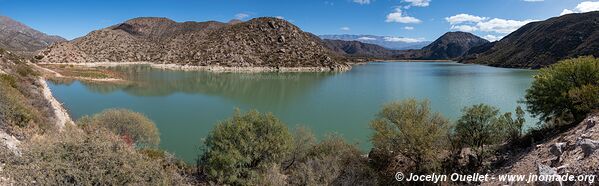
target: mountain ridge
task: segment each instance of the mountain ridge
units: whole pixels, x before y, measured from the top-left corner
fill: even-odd
[[[41,32],[30,27],[11,18],[4,16],[0,16],[0,48],[3,48],[7,50],[25,55],[33,55],[36,51],[44,48],[54,43],[66,41],[67,40],[59,36],[49,35]]]
[[[545,67],[555,63],[560,60],[570,58],[587,55],[592,55],[599,58],[599,11],[594,12],[567,14],[562,16],[550,18],[544,21],[532,22],[521,27],[500,40],[481,48],[475,48],[468,52],[460,61],[464,63],[474,63],[500,67],[523,68],[531,68],[535,69]]]

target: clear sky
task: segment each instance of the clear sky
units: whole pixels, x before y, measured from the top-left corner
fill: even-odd
[[[317,34],[366,34],[404,37],[415,40],[434,40],[445,32],[459,30],[468,31],[489,39],[499,38],[529,21],[542,20],[565,13],[599,10],[599,0],[535,0],[325,0],[181,0],[62,0],[58,1],[40,0],[0,0],[0,15],[8,16],[43,32],[71,39],[82,36],[91,31],[119,23],[132,18],[144,16],[165,17],[178,21],[202,21],[213,20],[225,22],[235,18],[246,20],[256,17],[269,16],[279,16],[297,25],[304,30]]]

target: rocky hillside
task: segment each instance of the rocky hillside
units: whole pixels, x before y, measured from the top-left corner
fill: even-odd
[[[50,36],[29,27],[8,17],[0,16],[0,47],[7,50],[22,54],[34,54],[35,51],[42,49],[56,42],[67,41],[59,36]]]
[[[367,35],[358,35],[342,34],[340,35],[319,35],[320,38],[324,40],[331,40],[354,41],[358,41],[364,43],[377,45],[383,47],[387,49],[396,50],[401,50],[420,49],[427,45],[431,43],[430,41],[410,41],[409,39],[398,37],[385,36]]]
[[[419,59],[454,59],[462,56],[469,50],[474,47],[480,46],[490,42],[471,33],[463,32],[450,32],[446,33],[426,47],[422,48],[422,57]]]
[[[504,167],[493,172],[497,175],[503,174],[520,175],[538,174],[536,175],[565,175],[566,173],[577,176],[582,175],[599,175],[599,155],[599,113],[592,114],[577,126],[569,130],[521,152],[510,157],[506,162]],[[491,183],[488,185],[496,185],[513,184],[515,183]],[[588,185],[589,183],[584,183],[580,182],[576,185]],[[562,184],[570,185],[575,183],[564,183]],[[594,179],[594,185],[598,181]]]
[[[303,31],[285,20],[273,18],[257,18],[245,22],[233,21],[229,23],[211,22],[188,22],[180,23],[164,18],[136,18],[123,23],[93,32],[81,38],[68,42],[56,44],[41,52],[38,57],[41,62],[52,63],[63,63],[72,62],[76,63],[91,62],[135,62],[172,63],[195,66],[253,67],[324,67],[336,70],[349,68],[344,62],[345,58],[337,55],[327,49],[318,37]]]
[[[462,61],[466,63],[475,63],[503,67],[532,68],[540,68],[555,63],[560,60],[585,55],[590,55],[599,56],[599,11],[575,14],[569,14],[553,18],[543,21],[530,23],[524,26],[500,40],[492,44],[468,53]]]

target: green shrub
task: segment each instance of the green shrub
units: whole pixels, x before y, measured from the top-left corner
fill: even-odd
[[[142,114],[124,109],[109,109],[91,117],[87,116],[80,119],[77,123],[87,127],[95,127],[104,128],[109,130],[138,147],[155,147],[159,145],[160,141],[158,130],[153,122]]]
[[[16,71],[19,75],[24,77],[27,76],[39,76],[39,73],[36,71],[30,66],[26,64],[22,63],[18,63],[16,67]]]
[[[518,117],[515,122],[512,118],[510,112],[499,116],[499,110],[495,107],[483,104],[478,104],[463,109],[463,114],[457,122],[455,126],[455,135],[461,145],[472,148],[477,157],[478,162],[475,162],[477,167],[481,166],[483,161],[492,151],[490,145],[494,145],[505,141],[514,135],[519,135],[523,122],[523,112],[521,109],[517,109]]]
[[[527,90],[525,102],[529,112],[535,116],[538,116],[545,121],[549,121],[558,117],[570,117],[569,122],[573,122],[582,121],[587,113],[593,109],[597,109],[599,105],[598,97],[599,75],[599,59],[590,56],[564,60],[545,69],[541,69],[535,77],[531,87]]]
[[[85,131],[68,126],[64,132],[35,137],[21,145],[21,157],[5,153],[0,153],[0,160],[5,163],[4,170],[0,172],[0,176],[8,178],[16,185],[182,185],[188,183],[176,172],[164,168],[162,163],[151,159],[141,154],[122,141],[119,137],[104,129]]]
[[[449,124],[448,120],[441,116],[440,114],[431,112],[428,101],[418,101],[413,99],[409,99],[404,101],[391,103],[384,106],[375,120],[371,122],[371,126],[374,131],[372,142],[375,148],[382,153],[389,153],[384,157],[394,157],[401,155],[410,159],[415,164],[414,171],[418,173],[426,173],[438,170],[441,160],[440,154],[442,154],[448,145],[446,144]]]
[[[376,183],[376,173],[368,166],[368,159],[362,156],[362,154],[355,145],[347,144],[340,136],[330,135],[319,143],[314,144],[310,147],[305,149],[305,156],[297,161],[286,171],[288,175],[287,180],[290,185],[370,185]]]
[[[259,176],[259,172],[264,171],[275,164],[280,164],[289,153],[292,145],[292,137],[285,124],[271,114],[262,114],[256,111],[251,111],[244,114],[236,111],[233,117],[217,124],[209,134],[205,140],[205,151],[199,162],[199,167],[201,167],[210,180],[223,184],[244,185],[249,184],[249,180],[256,180]]]

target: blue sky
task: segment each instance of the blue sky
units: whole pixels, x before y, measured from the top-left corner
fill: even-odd
[[[43,32],[71,39],[82,36],[91,31],[119,23],[132,18],[142,16],[165,17],[178,21],[201,21],[214,20],[226,22],[237,17],[246,20],[256,17],[269,16],[279,16],[290,21],[306,31],[318,34],[366,34],[403,37],[414,40],[434,40],[445,32],[459,30],[469,31],[486,38],[499,38],[529,21],[542,20],[565,13],[598,10],[599,0],[535,0],[326,0],[158,0],[65,0],[59,1],[37,0],[0,0],[0,15],[8,16]]]

